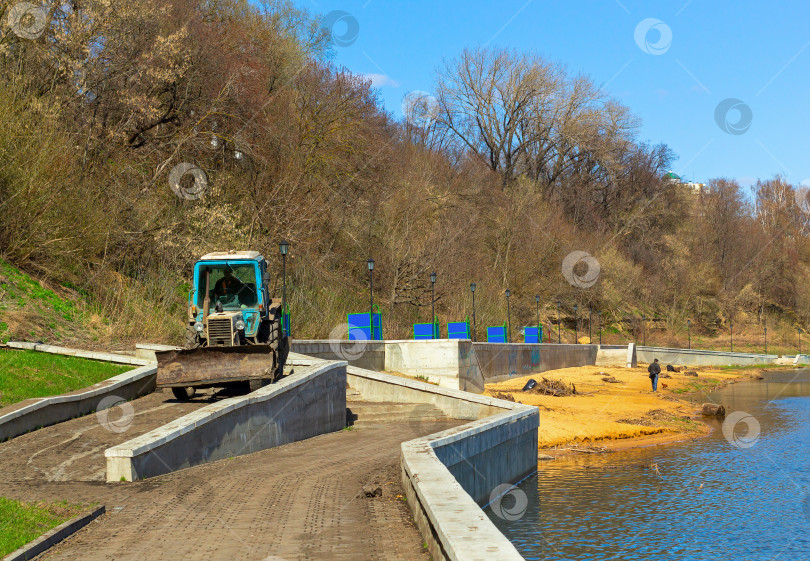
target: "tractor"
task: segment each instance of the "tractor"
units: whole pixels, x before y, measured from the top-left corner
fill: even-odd
[[[263,256],[255,251],[229,251],[206,254],[195,263],[193,271],[193,287],[188,296],[188,322],[186,333],[185,349],[157,352],[157,387],[170,387],[177,400],[190,400],[199,388],[217,387],[246,389],[252,392],[281,378],[289,349],[289,339],[282,326],[282,300],[269,298],[267,264]]]

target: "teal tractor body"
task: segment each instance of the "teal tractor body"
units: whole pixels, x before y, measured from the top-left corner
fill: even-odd
[[[247,383],[252,390],[281,377],[289,349],[288,337],[282,332],[282,301],[269,297],[267,264],[263,256],[255,251],[210,252],[195,263],[193,271],[193,288],[189,294],[185,350],[156,353],[158,360],[157,387],[170,387],[179,399],[193,396],[195,388],[233,385]]]

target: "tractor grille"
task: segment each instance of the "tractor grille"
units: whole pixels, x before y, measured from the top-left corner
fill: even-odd
[[[208,319],[208,327],[209,345],[224,345],[228,346],[232,345],[233,339],[231,330],[232,322],[230,318],[223,318],[219,319]]]

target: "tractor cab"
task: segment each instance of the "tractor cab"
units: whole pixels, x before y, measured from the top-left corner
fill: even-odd
[[[267,264],[262,255],[255,251],[230,251],[210,253],[198,260],[193,269],[193,289],[189,296],[189,346],[237,346],[247,344],[267,343],[270,333],[269,323],[281,315],[280,301],[269,299],[265,280]]]

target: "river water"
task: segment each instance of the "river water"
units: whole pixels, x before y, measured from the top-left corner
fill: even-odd
[[[490,518],[528,560],[684,560],[695,561],[725,559],[740,561],[779,560],[810,561],[810,370],[765,373],[765,380],[742,381],[712,393],[710,399],[727,407],[726,423],[715,422],[712,435],[686,442],[597,455],[585,454],[539,463],[538,472],[485,509]]]

